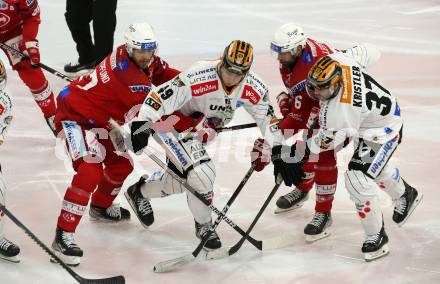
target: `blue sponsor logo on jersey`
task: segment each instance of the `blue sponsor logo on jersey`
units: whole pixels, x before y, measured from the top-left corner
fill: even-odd
[[[396,139],[393,139],[384,144],[381,148],[371,164],[367,172],[370,176],[374,178],[379,174],[386,164],[394,151],[397,147],[398,143]]]
[[[183,166],[184,166],[188,165],[188,161],[187,161],[182,153],[180,148],[171,140],[173,139],[167,138],[165,135],[164,137],[163,135],[165,144],[169,146],[182,165]]]
[[[387,135],[388,133],[388,135],[392,133],[393,131],[391,128],[387,127],[385,127],[384,130]]]
[[[236,103],[236,108],[238,108],[244,105],[244,101],[238,100]]]
[[[301,58],[303,63],[305,64],[309,64],[313,63],[313,57],[312,53],[307,51],[308,50],[303,50],[303,52]]]
[[[134,86],[129,86],[129,89],[133,92],[145,92],[147,94],[150,92],[151,88],[151,86],[145,85],[132,85]]]
[[[394,114],[396,116],[400,116],[401,114],[400,108],[398,104],[396,102],[396,106]]]
[[[124,60],[122,60],[118,62],[117,61],[117,65],[116,70],[122,72],[128,69],[129,65],[129,64],[128,60],[122,59]]]
[[[307,80],[304,80],[300,82],[295,85],[291,88],[290,89],[289,94],[291,95],[295,93],[297,93],[305,89],[306,81]]]

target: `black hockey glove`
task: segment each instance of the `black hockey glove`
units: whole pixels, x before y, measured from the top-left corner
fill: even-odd
[[[134,121],[129,124],[130,128],[130,134],[128,138],[126,143],[127,147],[131,150],[136,154],[140,154],[140,153],[148,144],[148,140],[150,135],[154,134],[154,131],[150,128],[151,126],[151,122],[147,121]]]
[[[295,157],[295,146],[290,147],[286,145],[277,145],[272,148],[272,162],[274,166],[274,172],[275,180],[279,174],[283,178],[285,185],[289,187],[293,185],[297,186],[305,177],[304,171],[301,168],[304,162],[302,160]]]

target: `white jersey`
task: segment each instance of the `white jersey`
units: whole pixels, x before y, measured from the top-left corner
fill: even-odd
[[[4,142],[7,132],[7,128],[9,125],[12,119],[12,102],[7,90],[8,89],[3,89],[5,90],[0,91],[0,145]]]
[[[229,92],[225,90],[217,71],[217,67],[220,61],[217,60],[213,61],[201,61],[196,63],[173,79],[161,85],[154,88],[147,96],[141,108],[138,116],[139,120],[157,121],[164,115],[168,115],[178,110],[185,115],[190,115],[195,112],[199,112],[204,114],[206,118],[219,118],[225,126],[232,120],[234,113],[237,108],[242,107],[254,118],[256,123],[268,142],[272,145],[277,145],[281,144],[283,140],[273,108],[269,100],[269,93],[268,88],[264,82],[253,72],[249,72],[240,83]]]
[[[319,135],[314,140],[322,149],[330,149],[340,144],[348,137],[354,137],[378,143],[385,143],[395,137],[399,132],[402,126],[402,118],[400,112],[400,108],[394,96],[364,71],[357,61],[341,52],[329,56],[341,64],[343,72],[343,86],[336,97],[325,101],[320,102],[321,110],[319,120],[321,129]]]

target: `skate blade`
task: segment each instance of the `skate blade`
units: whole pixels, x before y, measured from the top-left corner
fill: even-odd
[[[124,192],[124,195],[128,203],[132,209],[132,210],[135,214],[140,223],[144,228],[148,229],[149,227],[149,226],[143,223],[139,217],[137,213],[137,212],[134,202],[129,196],[127,192]],[[150,227],[152,225],[151,223]]]
[[[2,255],[0,255],[0,259],[5,261],[15,263],[19,263],[20,261],[20,260],[17,256],[9,257]]]
[[[422,200],[423,198],[423,194],[421,193],[419,193],[417,197],[414,201],[405,219],[401,222],[397,224],[399,226],[397,227],[402,227],[406,222],[407,220],[411,215],[415,209]]]
[[[54,251],[53,249],[53,253],[59,258],[67,265],[73,267],[75,267],[79,265],[80,263],[81,257],[73,256],[67,256],[61,253],[62,252]],[[53,263],[58,263],[55,259],[51,258],[50,257],[50,262]]]
[[[206,253],[205,258],[207,260],[216,260],[224,258],[229,256],[229,248],[219,248],[219,249],[207,251],[205,250]]]
[[[297,204],[289,208],[284,209],[282,208],[276,207],[275,211],[274,209],[274,214],[277,214],[286,213],[302,207],[303,203],[299,204]]]
[[[364,258],[366,262],[369,262],[374,260],[385,256],[388,254],[389,254],[389,248],[387,244],[384,244],[378,251],[372,252],[364,253]]]
[[[309,235],[305,234],[306,242],[307,243],[312,243],[319,240],[326,238],[331,235],[331,234],[330,230],[326,230],[320,234],[314,235]]]

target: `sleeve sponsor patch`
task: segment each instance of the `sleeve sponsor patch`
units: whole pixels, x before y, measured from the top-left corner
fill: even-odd
[[[213,81],[205,82],[193,85],[191,87],[192,96],[201,96],[218,90],[218,81],[217,80]]]
[[[260,101],[261,97],[251,86],[247,85],[246,85],[243,90],[243,92],[241,98],[245,99],[249,101],[253,104],[255,105]]]
[[[161,104],[152,98],[151,97],[147,97],[147,98],[144,103],[148,105],[154,109],[154,110],[158,111],[160,109],[161,105]]]

